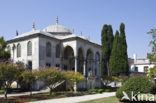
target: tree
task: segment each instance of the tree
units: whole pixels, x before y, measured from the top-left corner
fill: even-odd
[[[110,55],[112,50],[113,39],[114,39],[112,27],[111,25],[106,25],[106,23],[103,27],[101,34],[102,49],[102,56],[101,71],[101,76],[108,75],[109,73],[109,67],[108,67]]]
[[[150,42],[150,46],[152,46],[152,52],[147,54],[147,58],[150,59],[151,64],[152,62],[156,62],[156,29],[152,29],[147,33],[152,35],[152,40]],[[147,72],[148,74],[147,73],[148,78],[153,79],[151,78],[156,78],[156,66],[154,66],[154,67],[149,69]]]
[[[14,64],[10,62],[4,62],[0,63],[0,79],[2,82],[3,87],[4,85],[4,94],[6,100],[7,98],[8,88],[10,88],[11,84],[15,81],[16,81],[18,73],[18,70]]]
[[[110,75],[113,76],[118,76],[123,72],[121,68],[121,62],[120,64],[121,60],[120,61],[121,53],[121,49],[120,40],[119,33],[117,30],[115,36],[113,43],[113,46],[110,58],[109,65]]]
[[[64,72],[66,74],[64,75],[66,80],[67,81],[71,82],[71,86],[75,91],[76,92],[77,91],[76,84],[84,80],[84,77],[81,73],[73,71],[68,71]]]
[[[40,77],[49,88],[50,90],[50,94],[49,92],[50,96],[52,94],[52,90],[58,85],[62,84],[65,80],[64,72],[56,68],[46,68],[39,70],[38,73],[37,72],[39,79]]]
[[[120,26],[120,35],[121,41],[120,39],[121,45],[121,58],[120,56],[121,62],[120,61],[121,65],[121,68],[123,72],[123,75],[128,75],[129,70],[128,63],[128,58],[127,49],[127,45],[125,31],[125,27],[124,23],[121,23]]]
[[[17,89],[19,84],[20,85],[20,87],[23,82],[23,78],[21,74],[25,71],[24,64],[24,63],[19,61],[17,62],[16,63],[16,68],[18,69],[17,78],[16,83],[17,81]]]
[[[7,44],[7,43],[2,36],[1,38],[0,36],[0,61],[4,61],[9,59],[10,57],[10,51],[6,50]]]
[[[26,70],[21,74],[22,78],[23,82],[24,82],[29,85],[30,85],[30,95],[32,95],[32,91],[33,83],[37,80],[37,76],[35,75],[35,71]]]

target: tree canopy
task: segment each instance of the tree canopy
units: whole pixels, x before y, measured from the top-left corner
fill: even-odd
[[[5,49],[8,47],[7,46],[7,42],[5,41],[3,37],[0,37],[0,61],[4,61],[9,59],[10,57],[10,51]]]

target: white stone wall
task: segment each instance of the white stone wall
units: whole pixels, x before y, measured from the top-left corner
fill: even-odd
[[[46,65],[46,63],[50,63],[52,67],[53,66],[56,66],[56,64],[60,64],[60,58],[56,58],[56,45],[59,44],[59,41],[54,40],[46,38],[39,38],[39,53],[40,51],[39,55],[40,53],[39,58],[40,56],[39,60],[40,58],[39,63],[40,67],[45,67]],[[51,43],[51,57],[47,57],[46,54],[46,43],[49,42]]]
[[[134,67],[138,67],[138,72],[145,72],[144,69],[145,66],[149,67],[148,68],[148,70],[156,65],[152,64],[136,64],[132,66],[131,69],[133,72],[134,68]]]
[[[24,63],[25,64],[27,64],[29,60],[32,61],[32,69],[38,69],[39,67],[39,45],[38,47],[39,42],[39,38],[37,36],[36,38],[32,38],[25,40],[19,41],[12,43],[8,44],[11,48],[11,60],[12,58],[14,62],[16,62],[20,61]],[[30,40],[32,43],[32,56],[27,56],[27,44]],[[17,57],[17,48],[18,42],[21,46],[21,57]],[[14,54],[13,55],[13,50],[12,49],[14,43],[16,47],[14,50]]]

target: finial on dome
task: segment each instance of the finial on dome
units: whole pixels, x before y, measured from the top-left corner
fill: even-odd
[[[35,24],[34,21],[32,26],[34,27],[32,27],[34,32],[35,30]]]
[[[18,36],[18,30],[16,30],[16,36]]]
[[[72,30],[72,33],[74,33],[74,27]]]
[[[90,35],[88,35],[88,40],[90,40]]]
[[[58,24],[58,15],[56,19],[56,24]]]
[[[82,30],[80,33],[80,36],[82,36]]]

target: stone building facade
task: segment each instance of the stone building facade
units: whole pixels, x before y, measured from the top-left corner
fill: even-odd
[[[79,72],[83,74],[86,77],[84,81],[86,83],[80,83],[80,87],[85,88],[89,87],[92,88],[99,87],[101,86],[100,79],[100,75],[101,49],[101,45],[100,45],[89,40],[82,36],[78,36],[70,31],[69,29],[59,24],[57,19],[57,24],[53,25],[47,27],[42,30],[35,30],[35,26],[33,24],[33,30],[29,32],[27,32],[23,34],[18,35],[18,33],[13,39],[9,40],[8,41],[8,49],[10,49],[11,53],[11,57],[15,63],[16,62],[20,61],[25,64],[26,68],[34,70],[37,69],[48,66],[49,67],[57,67],[64,70],[74,70],[75,72]],[[94,76],[96,80],[95,79],[92,85],[93,86],[88,86],[88,79],[87,81],[88,76]]]

